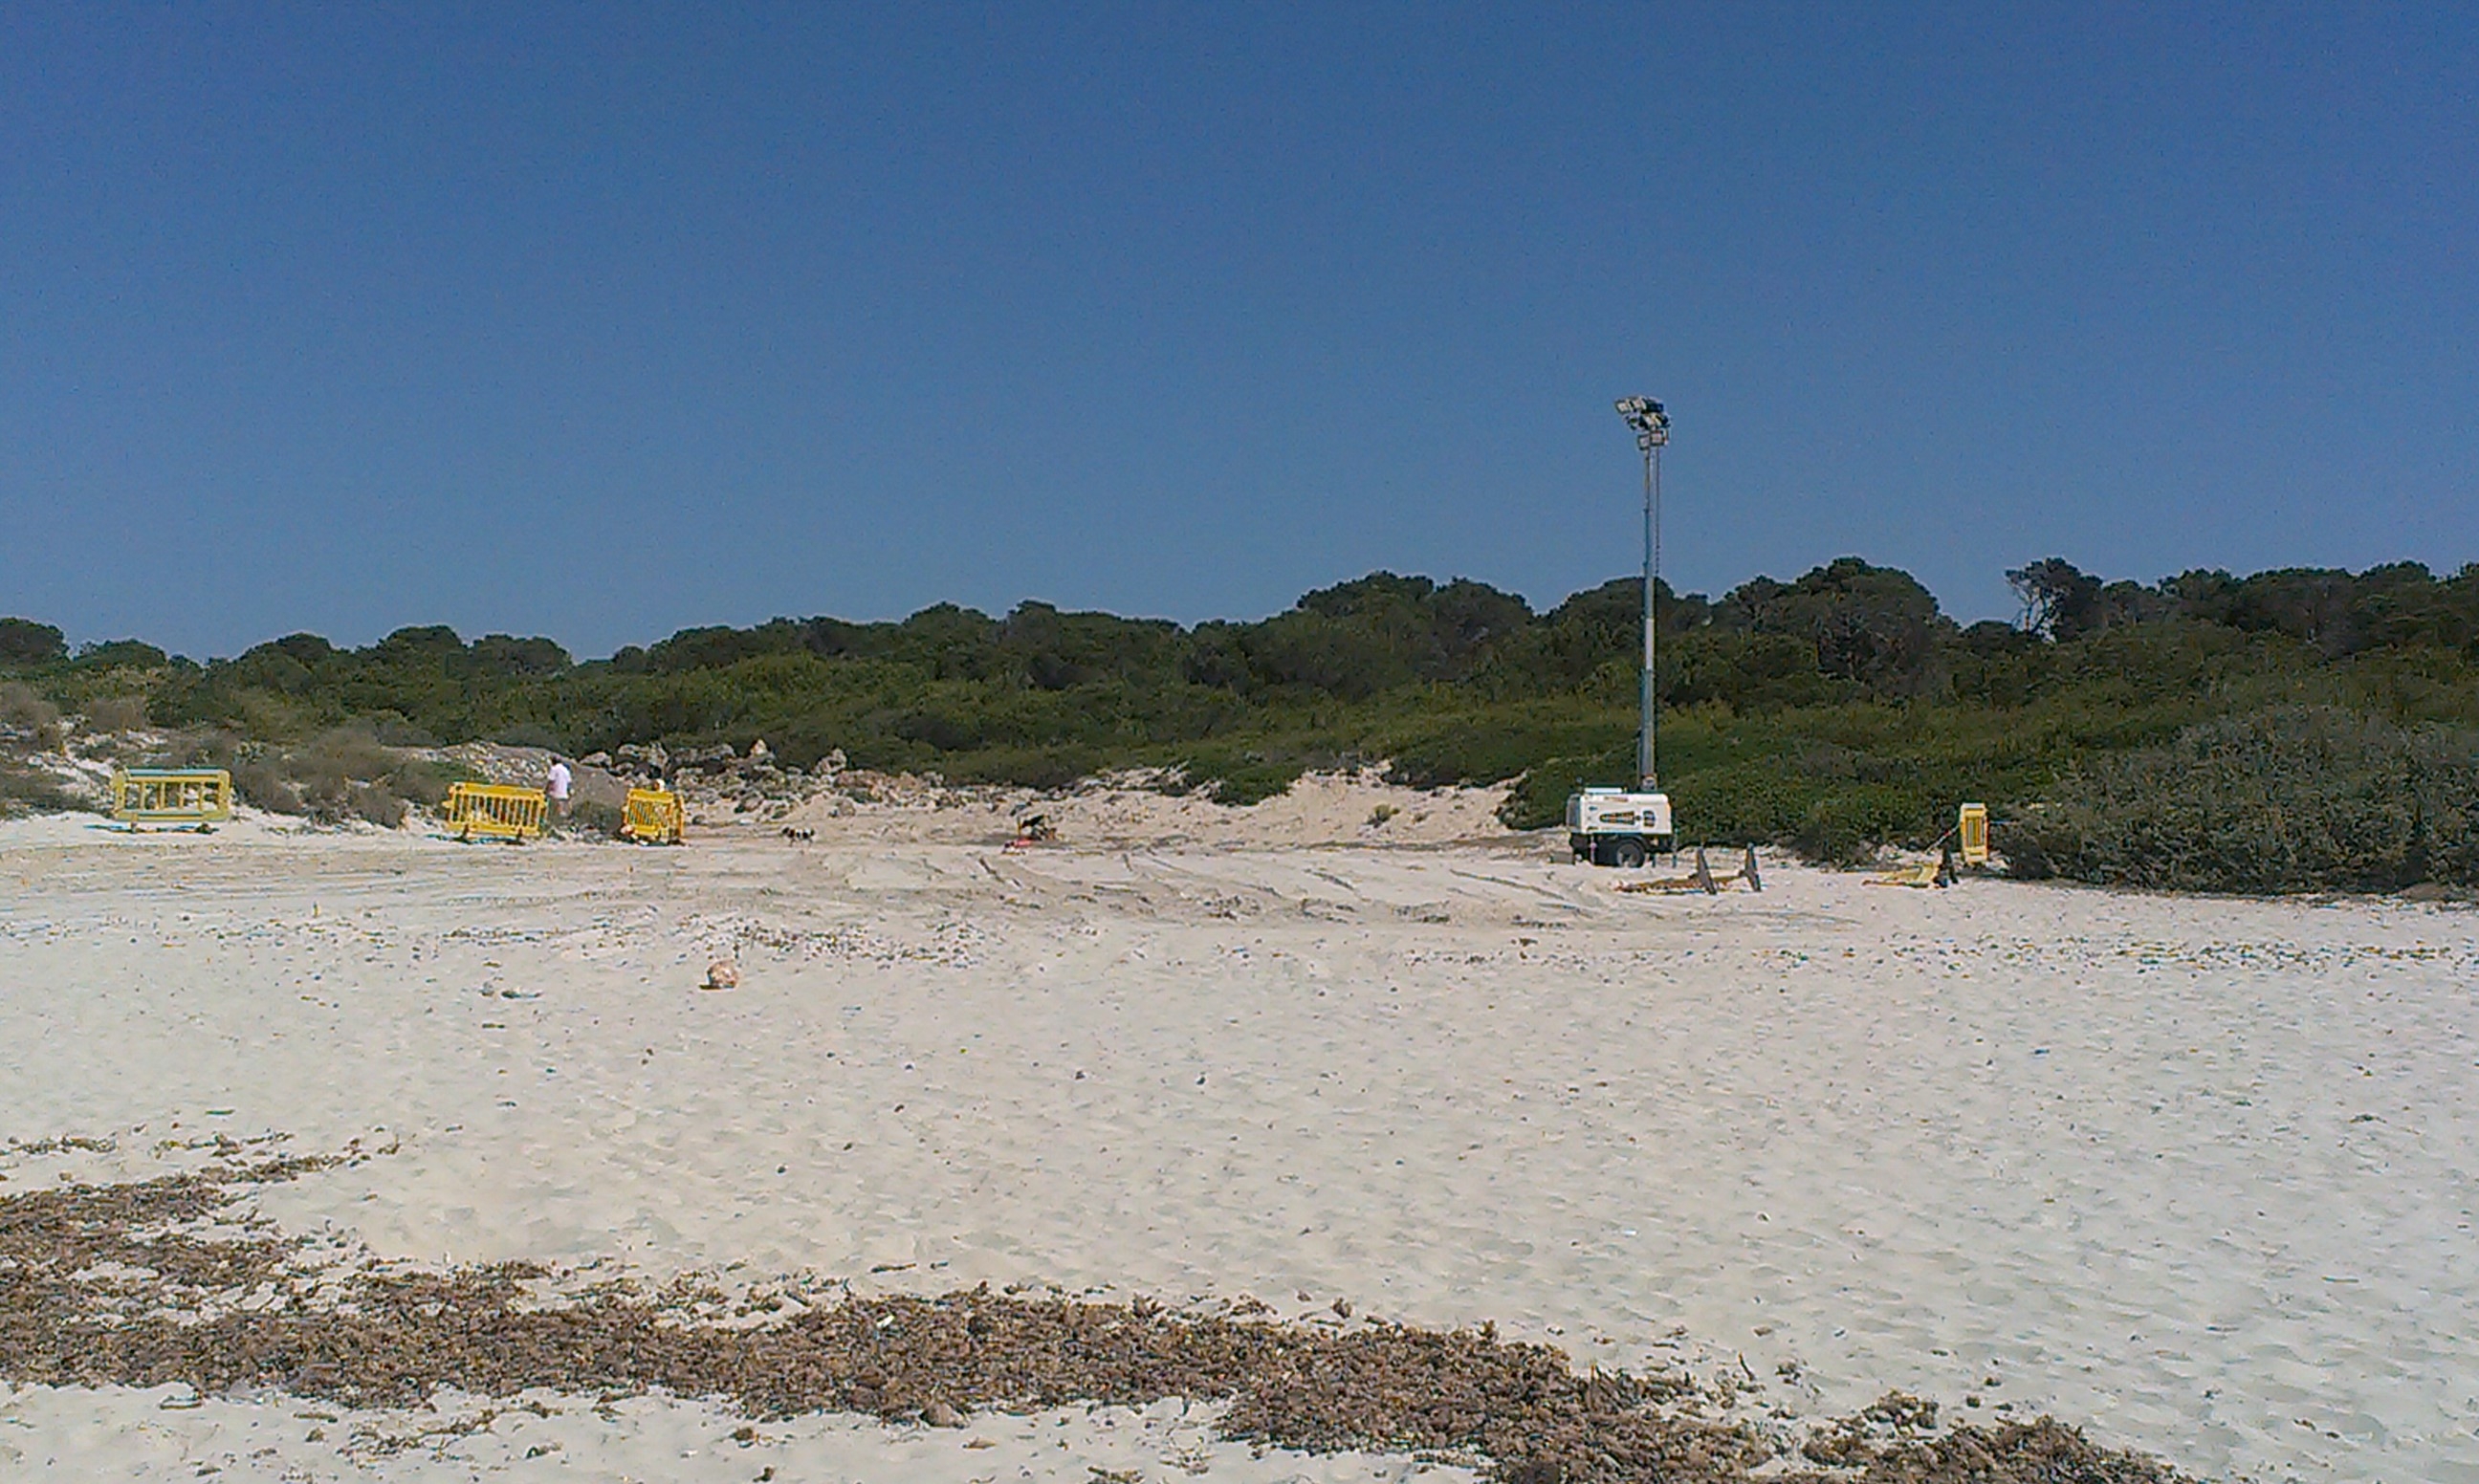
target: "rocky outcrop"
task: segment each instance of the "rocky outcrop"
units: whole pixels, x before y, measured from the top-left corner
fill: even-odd
[[[724,811],[761,821],[779,819],[820,793],[835,790],[847,772],[845,755],[838,750],[829,753],[814,769],[785,766],[762,739],[754,742],[745,754],[722,744],[674,750],[657,743],[624,745],[606,755],[598,754],[581,760],[587,765],[606,766],[615,777],[631,786],[652,787],[658,783],[680,795],[689,808]]]

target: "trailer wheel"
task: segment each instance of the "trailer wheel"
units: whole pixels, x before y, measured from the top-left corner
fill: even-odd
[[[1648,859],[1645,842],[1635,837],[1623,837],[1612,842],[1608,849],[1612,865],[1624,869],[1634,869],[1643,867]]]

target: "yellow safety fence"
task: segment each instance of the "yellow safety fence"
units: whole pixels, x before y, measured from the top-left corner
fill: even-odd
[[[543,833],[549,806],[547,795],[539,788],[459,781],[451,786],[443,808],[446,828],[466,841],[477,837],[522,840]]]
[[[123,769],[115,772],[113,781],[113,818],[135,830],[146,824],[196,829],[202,832],[211,825],[231,819],[233,793],[228,770]]]
[[[679,795],[666,791],[632,788],[627,792],[621,833],[627,838],[652,844],[677,844],[682,842],[684,832],[684,812]]]

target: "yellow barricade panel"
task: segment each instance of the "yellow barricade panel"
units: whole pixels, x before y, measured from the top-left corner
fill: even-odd
[[[622,832],[626,837],[649,843],[663,844],[680,843],[684,833],[684,812],[679,795],[666,791],[630,788],[626,799]]]
[[[1960,806],[1957,828],[1957,841],[1960,857],[1964,864],[1975,867],[1985,865],[1989,858],[1989,820],[1986,806],[1968,802]]]
[[[544,830],[549,806],[547,794],[542,789],[484,783],[461,782],[452,785],[443,807],[447,828],[461,838],[488,837],[521,839],[541,835]]]
[[[114,803],[112,817],[134,827],[148,823],[198,828],[231,819],[233,797],[230,776],[227,770],[134,769],[116,771],[113,781]]]

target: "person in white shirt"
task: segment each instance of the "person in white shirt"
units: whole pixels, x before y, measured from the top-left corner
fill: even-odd
[[[573,779],[572,772],[564,758],[554,755],[549,772],[548,794],[553,815],[564,820],[567,816]]]

